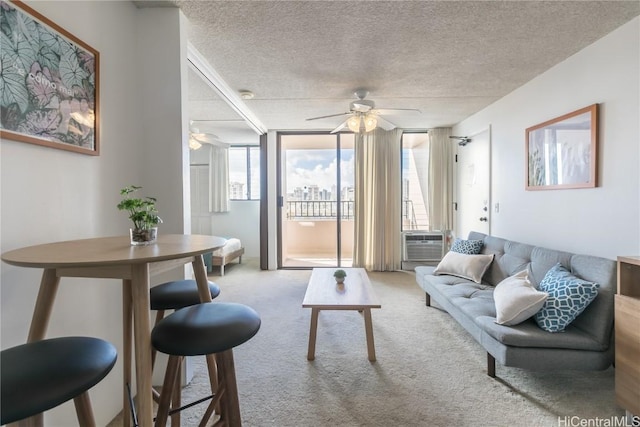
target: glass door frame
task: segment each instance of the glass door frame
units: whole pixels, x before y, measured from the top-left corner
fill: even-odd
[[[336,143],[335,147],[336,153],[337,168],[336,179],[336,187],[339,188],[342,180],[342,168],[340,167],[342,158],[341,141],[341,134],[346,133],[351,134],[351,132],[340,132],[332,134],[328,131],[278,131],[276,135],[277,150],[276,155],[276,205],[277,227],[277,269],[296,269],[303,270],[313,268],[313,266],[284,266],[282,257],[283,251],[283,243],[282,239],[283,223],[282,218],[284,206],[284,198],[282,185],[283,181],[282,177],[284,172],[282,165],[282,136],[328,135],[336,135]],[[331,267],[339,268],[342,263],[341,255],[342,253],[342,193],[338,190],[336,212],[337,217],[336,220],[336,265]]]

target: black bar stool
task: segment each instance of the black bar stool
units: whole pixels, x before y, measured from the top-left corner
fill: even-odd
[[[196,280],[188,280],[171,281],[155,286],[150,289],[150,308],[157,311],[154,327],[164,318],[166,310],[176,310],[201,303],[199,295]],[[220,287],[215,283],[210,281],[208,282],[211,298],[214,299],[220,294]],[[154,347],[152,350],[152,368],[155,363],[156,351]]]
[[[150,309],[157,311],[154,326],[158,324],[165,316],[166,310],[178,310],[182,308],[198,304],[201,302],[196,281],[189,279],[166,282],[155,286],[150,289]],[[131,418],[125,413],[124,425],[129,427],[132,417],[135,425],[136,412],[132,402],[132,398],[127,388],[125,401],[129,406],[131,414]],[[220,288],[216,283],[209,281],[208,284],[211,297],[214,300],[220,293]],[[179,377],[176,387],[177,391],[174,395],[174,406],[180,406],[180,388],[181,378]],[[131,343],[130,339],[125,338],[124,351],[125,356],[131,354]],[[152,348],[152,371],[155,364],[157,350]],[[124,372],[125,382],[128,388],[131,375],[130,372]],[[215,373],[215,362],[212,357],[208,365],[210,370]],[[153,389],[153,397],[156,402],[159,400],[159,394]],[[129,336],[130,331],[124,330],[125,337]],[[127,316],[131,317],[132,313],[130,311]],[[124,367],[126,370],[131,368]]]
[[[88,337],[63,337],[43,340],[17,346],[1,351],[0,356],[1,381],[0,394],[0,424],[12,423],[44,412],[74,398],[79,425],[83,426],[96,426],[88,391],[105,377],[112,369],[117,359],[117,349],[110,343],[100,339]]]
[[[216,423],[234,427],[241,426],[241,420],[232,349],[250,339],[258,332],[261,322],[259,315],[250,307],[235,303],[218,303],[212,302],[195,305],[178,310],[162,320],[154,327],[151,338],[153,347],[159,351],[169,355],[169,359],[160,398],[156,420],[156,426],[165,426],[170,414],[172,418],[171,425],[179,425],[179,417],[174,422],[174,416],[186,407],[170,409],[169,404],[175,391],[175,383],[181,360],[185,356],[206,355],[215,354],[218,368],[218,385],[206,410],[200,425],[205,425],[212,415],[216,406],[221,405],[221,418]]]

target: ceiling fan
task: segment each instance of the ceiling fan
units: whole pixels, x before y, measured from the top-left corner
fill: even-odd
[[[420,110],[414,109],[403,109],[375,108],[375,101],[365,99],[369,93],[366,89],[357,89],[354,93],[358,99],[350,103],[350,110],[347,112],[310,118],[306,119],[308,121],[348,115],[350,117],[330,132],[335,133],[346,127],[355,133],[362,132],[368,132],[374,129],[378,126],[386,130],[394,129],[396,125],[380,116],[382,115],[402,113],[420,113]]]
[[[215,145],[226,147],[229,145],[223,141],[216,135],[212,133],[204,133],[200,132],[198,128],[191,127],[189,131],[189,149],[196,150],[202,147],[202,144],[206,144]]]

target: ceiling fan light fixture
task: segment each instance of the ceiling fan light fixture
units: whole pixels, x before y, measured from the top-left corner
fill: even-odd
[[[371,114],[364,115],[362,114],[356,114],[347,120],[347,125],[350,130],[355,133],[359,133],[361,132],[365,133],[371,131],[377,127],[377,119],[375,115]]]
[[[361,121],[359,115],[355,115],[353,116],[347,120],[347,125],[352,132],[357,133],[360,131],[360,123]]]
[[[377,124],[377,120],[375,116],[371,114],[367,114],[364,118],[363,121],[364,119],[365,132],[369,132],[376,128]]]
[[[202,146],[202,144],[192,137],[190,137],[189,140],[189,148],[192,150],[197,150],[201,148]]]

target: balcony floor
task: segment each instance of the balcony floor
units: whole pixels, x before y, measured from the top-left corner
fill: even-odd
[[[283,267],[307,267],[311,268],[316,267],[337,267],[336,257],[319,255],[289,255],[283,262]],[[352,257],[348,258],[342,258],[341,263],[341,267],[352,267]]]

